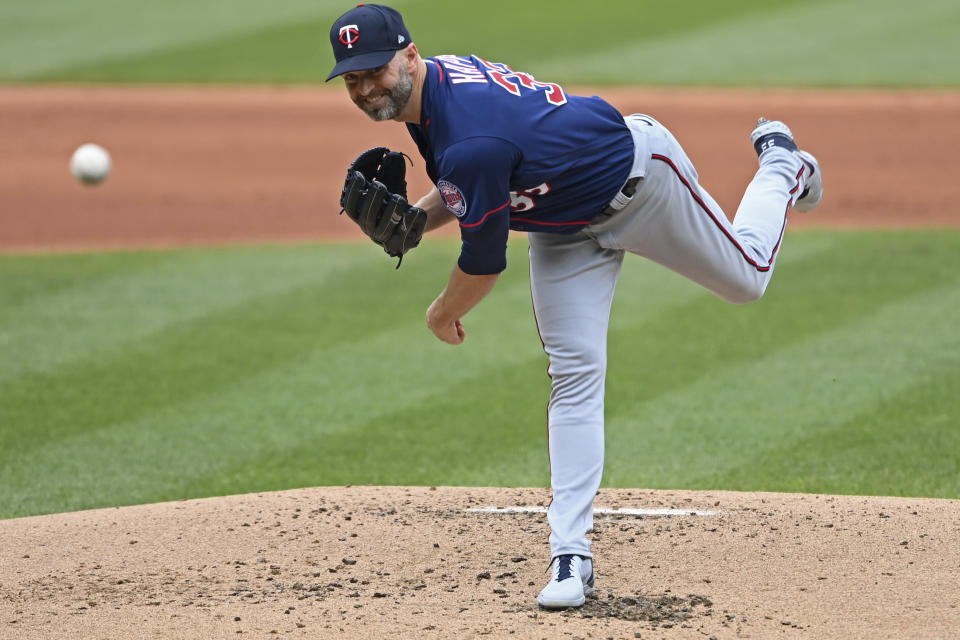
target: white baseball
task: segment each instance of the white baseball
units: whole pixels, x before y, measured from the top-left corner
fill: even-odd
[[[70,169],[75,178],[85,184],[98,184],[108,177],[111,169],[111,159],[109,153],[101,146],[91,143],[86,143],[77,148],[70,159]]]

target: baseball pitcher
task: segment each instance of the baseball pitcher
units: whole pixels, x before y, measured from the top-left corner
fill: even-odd
[[[330,38],[337,63],[327,80],[341,75],[351,100],[374,120],[403,122],[418,147],[434,188],[412,205],[407,200],[403,158],[382,148],[363,154],[349,169],[340,205],[387,254],[400,257],[418,244],[423,232],[457,221],[463,246],[446,286],[426,311],[426,323],[439,340],[460,345],[466,336],[462,318],[491,291],[506,264],[506,248],[510,229],[528,232],[531,286],[536,323],[548,358],[552,388],[548,404],[549,450],[553,499],[548,510],[552,575],[537,599],[542,608],[580,607],[596,587],[589,534],[593,525],[593,499],[601,481],[604,457],[604,396],[607,334],[612,299],[626,252],[658,262],[735,304],[760,299],[771,279],[789,212],[813,210],[822,199],[822,176],[816,158],[796,146],[791,130],[781,122],[761,119],[750,135],[760,167],[745,191],[733,224],[699,182],[697,172],[675,137],[650,115],[622,115],[602,98],[570,95],[560,86],[475,55],[422,58],[397,10],[367,3],[346,12],[331,27]]]

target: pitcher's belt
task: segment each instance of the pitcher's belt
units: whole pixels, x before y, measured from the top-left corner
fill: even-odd
[[[602,212],[602,215],[609,216],[623,209],[631,200],[636,190],[638,184],[642,178],[640,177],[634,177],[627,180],[616,195]]]

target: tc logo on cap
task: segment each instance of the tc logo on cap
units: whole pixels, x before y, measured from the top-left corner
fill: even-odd
[[[339,29],[339,41],[349,48],[358,40],[359,34],[358,25],[353,24],[349,25],[345,25]]]
[[[326,80],[347,73],[374,69],[389,63],[395,56],[396,52],[409,46],[411,37],[399,13],[393,8],[376,4],[361,4],[345,13],[334,22],[330,29],[329,37],[337,63]],[[359,38],[362,30],[363,37]]]

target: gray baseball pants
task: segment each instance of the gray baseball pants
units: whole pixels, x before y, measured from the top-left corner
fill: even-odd
[[[593,500],[601,482],[604,457],[604,398],[609,315],[625,252],[637,254],[670,268],[732,303],[744,303],[760,298],[768,285],[783,235],[788,210],[802,190],[802,163],[793,153],[774,147],[760,156],[760,168],[746,190],[732,225],[714,199],[699,185],[696,170],[670,131],[648,116],[636,115],[625,118],[634,138],[636,153],[630,176],[641,178],[631,199],[620,196],[611,204],[624,207],[574,234],[529,233],[531,287],[537,326],[547,354],[552,387],[548,408],[550,465],[553,496],[548,512],[552,556],[574,554],[593,557],[587,533],[593,529]]]

